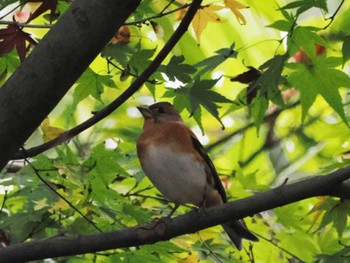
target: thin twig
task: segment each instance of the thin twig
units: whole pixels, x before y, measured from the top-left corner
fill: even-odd
[[[171,10],[167,12],[159,13],[153,16],[148,17],[137,21],[130,22],[126,22],[125,25],[138,25],[143,24],[153,19],[161,18],[161,17],[174,13],[183,9],[185,9],[190,6],[190,4],[186,4],[182,6],[175,9]]]
[[[215,148],[221,145],[221,144],[225,143],[233,137],[237,135],[242,133],[248,129],[254,126],[254,123],[252,122],[245,125],[245,126],[238,129],[230,133],[213,143],[205,147],[206,151],[211,151]],[[264,118],[264,121],[266,121],[272,118],[276,118],[283,110],[293,108],[299,105],[300,103],[301,102],[297,102],[295,103],[294,103],[285,107],[286,108],[281,108],[268,115],[267,114]]]
[[[198,8],[199,8],[203,0],[193,0],[185,16],[173,34],[168,41],[146,69],[143,72],[123,93],[112,102],[93,116],[77,126],[63,133],[54,139],[48,142],[24,151],[20,150],[12,159],[23,159],[23,156],[28,157],[36,156],[41,153],[67,141],[94,125],[109,115],[127,100],[136,92],[137,92],[148,79],[157,69],[172,50],[187,30]]]
[[[0,25],[16,25],[20,27],[33,28],[44,29],[48,29],[52,28],[53,25],[51,24],[52,25],[47,24],[43,25],[35,24],[21,23],[14,21],[7,21],[3,20],[5,21],[0,21]]]
[[[154,19],[161,18],[168,15],[189,7],[191,5],[189,4],[184,4],[184,5],[175,9],[171,10],[167,12],[163,12],[170,6],[168,5],[159,13],[155,15],[140,20],[129,22],[127,22],[123,25],[140,25],[146,23],[146,22]],[[55,24],[48,24],[44,25],[34,24],[20,23],[15,21],[11,21],[3,20],[5,21],[0,21],[0,25],[16,25],[20,27],[32,28],[45,29],[50,29]],[[10,13],[19,7],[18,5],[17,7],[13,9]],[[7,13],[5,16],[8,15]],[[1,20],[4,16],[0,19]]]
[[[333,22],[335,17],[340,10],[345,1],[346,0],[342,0],[341,2],[332,16],[326,19],[326,20],[330,20],[329,23],[322,29],[327,29],[331,24]]]
[[[110,59],[107,58],[106,60],[108,64],[113,66],[115,68],[122,72],[123,72],[127,69],[124,69],[120,67],[116,64]],[[146,82],[156,85],[161,84],[161,82],[159,82],[159,81],[155,79],[156,80],[147,80]],[[129,71],[128,74],[133,77],[137,78],[140,77],[135,74]]]
[[[78,209],[65,197],[54,189],[40,174],[40,172],[30,161],[25,158],[25,162],[32,168],[34,172],[41,182],[45,185],[58,196],[63,200],[74,210],[80,215],[90,224],[101,233],[103,232],[94,222],[87,217]]]

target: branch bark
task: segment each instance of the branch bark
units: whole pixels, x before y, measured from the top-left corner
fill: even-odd
[[[128,247],[154,243],[159,241],[166,240],[185,234],[194,232],[230,221],[240,219],[264,211],[316,196],[329,195],[344,198],[350,198],[350,182],[343,182],[350,178],[350,167],[345,168],[324,176],[315,176],[299,182],[288,184],[284,184],[274,189],[264,192],[256,194],[250,197],[227,203],[224,205],[215,207],[205,210],[194,211],[184,215],[179,216],[170,220],[161,220],[156,225],[150,224],[123,229],[118,231],[96,234],[83,235],[66,237],[57,237],[15,245],[0,249],[0,258],[2,263],[16,262],[20,262],[80,254],[89,253],[111,249]]]
[[[0,90],[0,172],[7,163],[13,154],[17,151],[57,104],[77,79],[108,42],[119,27],[123,25],[130,14],[134,12],[140,1],[136,0],[125,1],[121,0],[76,0],[47,34],[28,57],[3,86]]]
[[[63,133],[54,139],[43,144],[26,150],[21,150],[12,156],[12,159],[21,159],[35,156],[73,138],[80,133],[94,125],[103,119],[115,110],[134,94],[147,80],[157,69],[181,38],[188,28],[193,18],[201,4],[203,0],[193,0],[186,14],[179,25],[176,30],[159,53],[157,55],[150,64],[138,78],[133,82],[129,88],[124,91],[121,95],[104,108],[96,113],[90,118],[73,128]]]

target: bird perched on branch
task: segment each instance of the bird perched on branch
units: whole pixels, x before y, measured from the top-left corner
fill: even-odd
[[[144,118],[143,132],[138,139],[137,146],[137,152],[142,167],[145,173],[154,185],[166,198],[175,203],[175,210],[179,205],[189,203],[201,208],[207,208],[227,202],[226,194],[215,168],[212,162],[199,141],[192,131],[185,124],[180,115],[170,103],[166,102],[160,102],[147,107],[137,107]],[[233,221],[222,225],[227,234],[238,249],[242,249],[242,239],[247,239],[253,241],[258,241],[257,237],[248,230],[241,221]]]

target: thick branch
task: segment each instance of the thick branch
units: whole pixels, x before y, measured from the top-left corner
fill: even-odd
[[[340,196],[344,198],[350,198],[349,183],[341,183],[350,178],[350,167],[348,167],[325,176],[312,177],[302,181],[290,184],[285,184],[266,192],[258,193],[250,197],[231,202],[224,205],[211,208],[204,211],[191,212],[168,221],[164,220],[160,221],[157,225],[151,224],[124,229],[119,231],[97,234],[82,235],[75,237],[57,237],[15,245],[0,249],[0,258],[2,263],[13,262],[22,262],[30,260],[34,260],[87,253],[112,249],[143,245],[170,239],[177,236],[198,231],[219,224],[253,215],[257,213],[292,203],[315,196],[325,195]]]
[[[41,145],[34,147],[25,151],[21,151],[11,157],[13,159],[23,159],[23,157],[32,157],[54,147],[71,139],[80,133],[94,125],[110,114],[115,110],[134,94],[148,79],[157,69],[178,42],[183,35],[187,30],[198,8],[199,8],[203,0],[194,0],[180,24],[174,33],[162,49],[144,71],[131,85],[128,89],[124,91],[121,95],[108,105],[93,116],[77,126],[61,134],[61,135],[50,141]]]
[[[13,74],[0,90],[0,171],[5,166],[11,157],[23,144],[62,98],[72,85],[113,36],[116,30],[120,27],[139,4],[139,0],[131,0],[127,1],[121,0],[76,0],[46,35],[20,67]]]

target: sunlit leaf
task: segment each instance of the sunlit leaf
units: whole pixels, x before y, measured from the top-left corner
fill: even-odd
[[[216,51],[215,52],[217,55],[212,56],[201,61],[196,64],[195,66],[202,69],[198,71],[197,76],[201,76],[204,74],[213,70],[218,66],[229,58],[235,58],[237,57],[237,53],[234,49],[235,45],[233,42],[229,48],[223,48]]]
[[[319,93],[327,102],[339,115],[346,124],[348,122],[344,112],[342,101],[339,91],[339,87],[350,87],[350,77],[342,71],[330,67],[329,61],[331,64],[334,60],[324,57],[320,57],[316,59],[317,63],[312,66],[301,64],[294,64],[293,67],[294,70],[288,78],[292,85],[300,90],[300,96],[302,107],[302,121]]]
[[[207,26],[208,22],[221,22],[221,20],[219,16],[216,12],[222,9],[223,9],[223,7],[211,4],[210,5],[204,6],[199,9],[198,10],[192,22],[192,25],[196,36],[199,42],[200,42],[201,35],[203,31]]]
[[[262,96],[260,92],[259,91],[257,95],[252,101],[251,113],[255,123],[255,125],[259,128],[261,125],[266,113],[269,103],[266,97]]]
[[[64,130],[60,128],[54,127],[50,125],[50,121],[48,117],[46,117],[42,123],[40,127],[41,127],[43,134],[43,138],[44,142],[46,142],[54,139],[60,135],[64,132]]]
[[[248,8],[249,7],[245,6],[239,2],[235,0],[224,0],[224,2],[225,6],[231,10],[236,17],[239,23],[244,25],[246,24],[246,20],[245,18],[239,10]]]
[[[319,8],[325,11],[326,12],[328,12],[327,1],[325,0],[304,0],[300,1],[297,1],[291,2],[281,8],[284,9],[297,9],[297,15],[298,15],[314,7]]]
[[[317,28],[307,27],[303,27],[299,26],[294,29],[294,30],[291,38],[288,38],[288,43],[287,41],[289,53],[291,56],[293,55],[300,50],[303,50],[311,59],[312,61],[317,55],[317,51],[315,48],[316,44],[319,44],[323,46],[327,46],[328,44],[327,43],[322,37],[315,33],[315,31],[319,30]]]
[[[73,96],[74,101],[73,102],[74,105],[78,104],[81,101],[90,95],[102,103],[101,96],[102,93],[104,89],[104,87],[116,88],[116,84],[115,83],[110,75],[99,75],[89,68],[84,72],[84,73],[79,79],[77,82],[78,84],[75,88]]]

